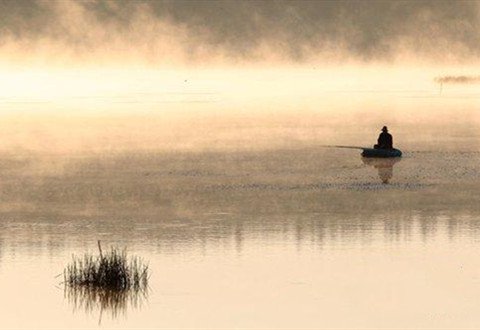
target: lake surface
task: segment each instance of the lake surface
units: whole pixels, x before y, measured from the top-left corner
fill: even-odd
[[[323,147],[330,144],[372,145],[383,122],[362,119],[362,114],[352,114],[352,124],[319,116],[274,121],[267,125],[253,116],[233,118],[228,124],[215,117],[199,117],[182,126],[166,129],[171,123],[160,120],[141,124],[111,121],[106,134],[76,140],[75,151],[65,147],[64,140],[78,133],[67,130],[55,137],[48,121],[34,129],[16,130],[43,147],[36,150],[3,148],[0,170],[0,328],[410,328],[479,328],[480,320],[480,133],[475,104],[470,98],[468,112],[453,107],[434,116],[412,111],[402,116],[396,114],[392,130],[396,144],[405,154],[399,162],[362,160],[359,150]],[[121,299],[117,305],[75,296],[63,289],[59,275],[75,253],[96,252],[98,239],[104,247],[120,246],[148,261],[151,270],[150,287],[145,296]],[[143,139],[155,127],[162,127],[163,138]],[[110,143],[123,148],[107,148]]]

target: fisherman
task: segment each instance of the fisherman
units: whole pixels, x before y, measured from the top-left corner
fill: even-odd
[[[385,125],[382,129],[382,133],[379,135],[377,143],[379,144],[374,145],[374,149],[393,149],[393,140],[392,135],[388,133],[388,129]]]

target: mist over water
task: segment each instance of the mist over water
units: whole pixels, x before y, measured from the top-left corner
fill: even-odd
[[[474,1],[294,1],[216,2],[166,1],[0,1],[0,255],[0,328],[444,328],[479,328],[480,262],[478,258],[480,223],[480,164],[479,3]],[[124,248],[148,261],[151,273],[149,293],[141,297],[98,292],[64,291],[59,275],[74,254],[96,252],[99,239],[103,245]],[[372,147],[385,124],[404,157],[397,161],[360,158],[360,150],[331,148],[335,145]]]
[[[478,191],[480,156],[476,110],[473,100],[430,95],[426,98],[405,98],[392,91],[387,93],[389,101],[380,107],[385,93],[364,94],[352,91],[348,96],[378,106],[355,109],[344,96],[316,104],[317,112],[255,113],[255,109],[219,116],[216,103],[200,105],[205,111],[139,115],[67,116],[37,114],[38,121],[28,117],[18,119],[10,137],[6,128],[0,172],[1,183],[0,272],[5,280],[1,286],[4,327],[49,328],[53,326],[108,327],[201,327],[222,328],[235,326],[250,328],[284,326],[314,328],[347,327],[386,327],[392,324],[408,327],[473,326],[477,323],[478,263],[476,258],[479,208]],[[97,239],[105,245],[123,246],[149,260],[152,273],[149,295],[138,303],[121,300],[122,305],[102,304],[92,300],[88,308],[79,307],[74,300],[55,287],[59,281],[55,278],[75,252],[95,251]],[[404,152],[403,159],[387,168],[362,161],[358,150],[325,148],[333,144],[370,146],[385,123],[394,135],[394,145]],[[327,110],[332,106],[346,109],[338,115]],[[39,306],[32,294],[41,294],[44,303]],[[28,313],[32,318],[20,318],[20,313]],[[21,288],[8,284],[23,282]],[[390,183],[381,183],[387,174]],[[37,274],[33,282],[27,274]]]
[[[414,328],[474,326],[478,323],[478,236],[480,152],[479,148],[478,85],[453,84],[440,89],[434,78],[443,70],[409,71],[385,68],[337,68],[329,70],[283,69],[245,72],[233,71],[178,71],[149,70],[84,72],[62,71],[36,72],[8,71],[12,81],[3,89],[0,149],[0,258],[2,326],[9,328],[93,327],[144,328],[267,328],[278,327],[329,328],[387,327],[393,325]],[[57,277],[74,254],[95,251],[99,239],[104,246],[119,246],[148,260],[152,274],[148,296],[135,297],[64,292]],[[332,145],[373,146],[382,125],[387,125],[394,137],[394,146],[403,150],[402,160],[394,163],[366,162],[357,150],[328,148]],[[41,93],[34,87],[45,80]]]
[[[54,1],[21,0],[17,1],[3,1],[0,5],[2,59],[13,62],[57,63],[90,62],[105,64],[142,63],[167,66],[188,64],[209,65],[248,63],[317,63],[378,62],[455,63],[478,63],[479,45],[479,4],[475,1],[369,1],[369,5],[356,1],[260,1],[239,3],[235,1],[203,1],[193,3],[189,1]]]

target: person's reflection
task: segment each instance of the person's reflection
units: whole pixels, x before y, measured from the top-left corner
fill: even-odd
[[[393,176],[393,168],[394,164],[400,161],[402,159],[400,157],[390,158],[372,158],[362,157],[363,163],[367,165],[372,166],[378,170],[379,177],[384,184],[388,184]]]

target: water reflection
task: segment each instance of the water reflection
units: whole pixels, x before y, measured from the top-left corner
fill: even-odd
[[[345,274],[352,261],[371,257],[373,262],[357,265],[357,273],[371,267],[380,275],[390,269],[377,260],[379,255],[362,254],[368,252],[394,248],[393,251],[424,251],[423,246],[435,246],[437,250],[447,243],[455,243],[455,246],[477,243],[480,236],[479,180],[472,180],[477,175],[478,157],[474,162],[459,163],[455,155],[419,154],[395,170],[396,180],[402,183],[418,182],[425,185],[411,190],[407,184],[371,184],[370,175],[355,155],[344,153],[339,167],[339,156],[314,150],[284,151],[266,153],[104,155],[69,160],[59,170],[0,168],[0,275],[16,279],[17,267],[25,265],[24,275],[36,272],[43,278],[34,289],[41,292],[61,269],[72,253],[95,250],[99,239],[107,245],[125,245],[133,253],[147,255],[157,270],[150,297],[150,308],[142,308],[140,314],[134,311],[147,304],[146,292],[109,292],[67,287],[64,298],[71,303],[65,309],[71,315],[71,305],[77,312],[75,322],[89,313],[105,323],[128,313],[122,321],[140,327],[144,314],[151,313],[152,321],[177,315],[184,319],[196,320],[203,307],[221,311],[212,317],[236,314],[220,308],[233,305],[232,292],[243,285],[231,285],[230,278],[237,275],[236,283],[245,283],[255,289],[239,293],[242,298],[261,291],[244,277],[262,270],[262,265],[268,260],[273,260],[268,269],[278,269],[277,258],[270,258],[268,253],[278,254],[279,261],[295,250],[289,261],[294,263],[306,255],[309,257],[299,277],[305,277],[315,269],[338,269],[338,272],[315,272],[311,280],[331,274],[333,283],[323,285],[323,277],[315,288],[317,292],[335,286],[337,274]],[[382,160],[368,163],[391,181],[395,162]],[[275,292],[284,288],[285,278],[279,275]],[[169,301],[160,308],[153,293]],[[291,297],[292,291],[302,294],[302,285],[280,296]],[[55,289],[50,301],[64,300]],[[325,301],[338,299],[338,292],[326,295]],[[311,302],[312,313],[318,314],[318,301]],[[352,189],[351,187],[380,187],[380,189]],[[391,260],[391,249],[382,261]],[[313,290],[304,291],[304,297],[309,297]],[[376,279],[368,290],[376,290]],[[466,171],[453,171],[461,165]],[[218,294],[218,299],[203,299]],[[380,287],[377,294],[388,291]],[[418,265],[429,259],[418,259]],[[39,309],[33,305],[29,313]],[[448,249],[448,251],[464,251],[460,249]],[[186,312],[177,314],[174,309]]]
[[[393,176],[393,166],[402,159],[400,157],[390,158],[374,158],[362,157],[362,162],[366,165],[371,166],[378,170],[378,175],[382,182],[387,185]]]
[[[296,242],[315,242],[319,244],[327,240],[362,240],[382,228],[387,236],[401,237],[409,227],[421,228],[422,235],[426,237],[438,226],[445,226],[445,219],[468,219],[447,227],[452,237],[459,235],[477,235],[479,226],[475,219],[480,213],[478,187],[474,180],[460,185],[444,184],[444,189],[438,187],[413,190],[405,186],[392,185],[380,196],[376,190],[347,189],[365,184],[364,170],[358,167],[358,158],[345,158],[345,169],[339,169],[337,156],[312,150],[263,153],[206,154],[135,154],[94,156],[68,160],[54,175],[48,170],[21,169],[18,174],[14,166],[3,172],[0,168],[0,195],[4,202],[0,206],[0,255],[14,255],[16,251],[29,255],[48,254],[52,258],[60,252],[86,245],[96,246],[97,239],[107,244],[144,245],[162,250],[199,244],[205,249],[217,245],[232,244],[240,254],[245,242],[255,237],[295,237]],[[410,162],[398,170],[403,176],[422,183],[437,182],[438,178],[429,179],[426,175],[455,173],[448,166],[433,159],[424,162],[421,171]],[[364,159],[364,163],[377,169],[383,183],[392,179],[394,165],[399,159]],[[453,182],[457,177],[446,177]],[[426,221],[434,224],[425,226]]]
[[[98,313],[99,317],[99,323],[101,323],[104,314],[108,314],[112,319],[116,318],[120,315],[125,315],[129,309],[139,309],[146,303],[148,296],[148,289],[144,289],[136,288],[128,290],[113,290],[103,289],[81,286],[65,286],[64,293],[65,298],[73,307],[74,311],[82,311],[90,314],[93,313]]]

